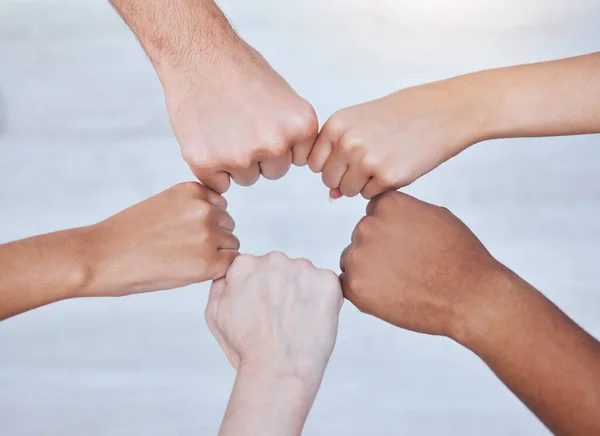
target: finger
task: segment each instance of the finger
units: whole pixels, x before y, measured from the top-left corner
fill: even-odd
[[[391,188],[385,186],[379,182],[376,178],[371,178],[364,188],[361,193],[365,199],[371,199],[384,192],[385,192]]]
[[[230,231],[221,228],[217,228],[216,233],[217,231],[217,250],[239,250],[240,246],[240,242],[238,238]]]
[[[241,186],[250,186],[254,184],[259,179],[260,175],[260,170],[259,166],[257,162],[253,162],[249,168],[236,168],[230,170],[231,176],[235,183]]]
[[[341,181],[345,174],[348,169],[348,166],[343,158],[342,159],[341,153],[334,152],[329,158],[325,164],[322,170],[322,179],[324,183],[328,188],[332,189],[339,188]]]
[[[336,200],[342,197],[343,197],[343,195],[338,187],[334,189],[331,189],[330,192],[329,196],[331,200]]]
[[[226,230],[230,232],[233,232],[235,228],[235,222],[231,216],[223,209],[217,209],[215,213],[216,213],[216,223],[219,228]]]
[[[344,249],[340,258],[340,269],[342,273],[346,272],[348,256],[352,248],[352,244],[351,244]]]
[[[203,172],[195,168],[191,167],[193,173],[203,185],[216,192],[217,193],[224,193],[229,189],[230,185],[230,177],[228,173],[223,171],[215,173],[209,174]]]
[[[310,168],[314,173],[320,173],[325,165],[331,154],[333,149],[333,145],[331,141],[325,135],[323,131],[318,137],[310,153],[307,161]]]
[[[234,261],[240,254],[237,249],[219,249],[217,253],[218,259],[218,268],[213,279],[214,280],[222,278],[226,276],[230,268]]]
[[[223,196],[218,193],[207,187],[203,187],[202,198],[210,203],[217,208],[221,210],[226,210],[228,206],[227,200]]]
[[[292,161],[294,165],[299,166],[303,166],[307,165],[309,156],[315,144],[316,136],[311,136],[311,137],[297,144],[292,147]]]
[[[349,298],[351,291],[349,286],[348,277],[347,273],[343,272],[339,277],[340,283],[342,288],[342,292],[344,296],[344,298],[349,299]]]
[[[275,157],[268,159],[266,159],[260,162],[260,173],[266,178],[270,180],[276,180],[282,178],[289,170],[291,166],[292,162],[292,151],[288,151],[284,156]]]
[[[347,197],[354,197],[363,191],[371,176],[363,170],[360,166],[355,163],[349,167],[342,179],[339,187],[340,193]]]

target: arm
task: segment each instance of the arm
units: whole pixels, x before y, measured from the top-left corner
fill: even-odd
[[[229,175],[240,185],[252,185],[261,175],[270,179],[280,178],[287,172],[292,162],[297,165],[305,165],[318,131],[318,122],[313,107],[298,96],[279,74],[275,72],[263,57],[236,34],[223,14],[212,0],[110,0],[133,31],[150,57],[164,89],[171,124],[182,149],[183,156],[196,176],[207,186],[218,192],[227,191],[230,183]]]
[[[319,388],[336,339],[339,314],[343,301],[339,280],[331,271],[319,270],[306,260],[291,260],[281,253],[271,253],[261,258],[244,255],[235,260],[224,279],[213,284],[206,312],[206,320],[212,332],[237,372],[237,376],[220,432],[221,436],[247,434],[299,436]]]
[[[510,271],[503,270],[496,283],[490,283],[493,293],[498,296],[491,311],[480,311],[480,317],[475,313],[464,320],[468,328],[453,333],[452,337],[480,356],[502,381],[556,435],[600,435],[600,343],[579,327],[540,293]]]
[[[2,272],[0,276],[0,321],[4,319],[47,304],[74,297],[87,288],[92,274],[92,266],[89,261],[88,244],[91,232],[85,227],[44,235],[6,244],[0,246],[0,264]]]
[[[395,190],[409,184],[475,143],[491,139],[519,137],[567,135],[600,133],[600,52],[590,55],[543,63],[488,70],[402,90],[386,97],[342,110],[333,115],[324,126],[309,157],[309,165],[313,171],[322,173],[324,183],[331,189],[334,197],[362,195],[369,199],[387,190]]]
[[[285,435],[300,435],[303,427],[318,391],[319,386],[304,380],[300,376],[281,374],[273,374],[258,367],[257,371],[245,369],[241,369],[238,373],[220,432],[220,436],[247,434],[268,435],[278,436]]]
[[[41,306],[66,299],[80,297],[117,296],[179,287],[194,283],[222,277],[237,254],[239,243],[232,233],[234,222],[225,210],[226,204],[222,197],[197,183],[179,184],[96,225],[39,236],[6,244],[0,246],[0,320],[4,319]]]
[[[425,203],[404,194],[395,192],[380,196],[369,203],[367,215],[357,226],[352,238],[352,243],[345,251],[341,260],[342,273],[341,279],[344,295],[362,311],[378,317],[399,327],[422,333],[447,336],[469,348],[481,357],[507,386],[557,435],[600,435],[600,343],[580,328],[540,293],[494,259],[481,243],[461,221],[445,209]]]

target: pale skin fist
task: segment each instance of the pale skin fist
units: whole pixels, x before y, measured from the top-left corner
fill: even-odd
[[[331,271],[318,269],[305,259],[291,260],[281,253],[275,251],[261,258],[242,254],[234,261],[225,278],[213,283],[206,311],[207,324],[235,369],[239,370],[241,366],[255,368],[285,375],[298,375],[312,381],[320,381],[334,347],[337,333],[339,313],[343,303],[343,297],[338,277]]]
[[[473,134],[475,121],[473,117],[465,116],[470,102],[460,98],[448,82],[438,82],[412,88],[408,88],[382,98],[338,111],[324,125],[310,154],[308,163],[312,171],[321,173],[324,184],[331,189],[331,197],[336,198],[342,196],[353,197],[359,194],[368,199],[389,190],[395,190],[410,184],[477,141]]]
[[[91,227],[90,236],[94,249],[92,254],[95,274],[93,282],[102,283],[100,289],[92,283],[90,294],[96,296],[115,296],[176,288],[222,277],[238,254],[239,240],[233,235],[234,221],[226,211],[227,203],[222,196],[196,182],[188,182],[179,184],[124,211],[102,222]]]
[[[236,40],[214,55],[210,63],[203,59],[185,66],[185,73],[179,72],[162,77],[171,124],[181,146],[182,154],[192,171],[203,184],[220,193],[227,191],[230,185],[230,176],[238,185],[247,186],[254,184],[262,174],[267,179],[279,179],[286,174],[292,163],[299,166],[306,165],[307,159],[318,132],[318,121],[313,107],[299,96],[260,54],[240,40]]]
[[[340,278],[345,297],[364,313],[370,314],[399,327],[421,333],[454,337],[463,328],[470,317],[478,316],[486,307],[486,291],[501,267],[464,223],[446,209],[426,203],[402,193],[390,192],[377,197],[367,205],[367,215],[359,223],[353,232],[351,245],[342,254],[341,263],[342,274]]]

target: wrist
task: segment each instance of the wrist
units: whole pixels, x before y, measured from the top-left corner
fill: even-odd
[[[450,337],[454,340],[477,354],[481,355],[488,346],[511,340],[512,335],[519,334],[510,327],[518,325],[518,318],[527,314],[526,308],[535,296],[536,291],[513,272],[499,263],[499,267],[486,277],[485,281],[481,283],[481,291],[475,300],[468,307],[464,307],[459,321],[454,327]]]
[[[94,281],[95,273],[95,264],[90,254],[93,252],[93,232],[91,227],[82,227],[69,230],[63,233],[67,239],[70,253],[69,256],[76,260],[71,263],[71,267],[66,281],[63,287],[64,291],[63,299],[77,298],[86,296],[91,285]],[[63,235],[62,231],[56,235]]]
[[[438,83],[445,84],[448,97],[453,103],[450,109],[454,120],[452,129],[461,136],[460,144],[464,149],[474,144],[488,140],[498,138],[499,120],[498,113],[499,103],[496,91],[488,76],[487,71],[483,71],[450,78]],[[454,150],[455,154],[464,150]]]
[[[245,365],[240,366],[226,414],[219,435],[258,434],[265,436],[286,434],[287,435],[300,435],[317,393],[319,385],[308,381],[304,378],[292,373],[277,371],[268,368]]]
[[[114,250],[109,249],[107,253],[107,247],[114,247],[110,233],[104,228],[103,222],[80,229],[79,238],[82,249],[80,253],[80,259],[81,269],[86,272],[81,276],[85,278],[77,289],[77,293],[72,297],[99,297],[113,294],[110,290],[114,288],[114,274],[110,274],[111,264],[116,258]]]

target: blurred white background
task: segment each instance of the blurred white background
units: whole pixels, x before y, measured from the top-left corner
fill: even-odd
[[[0,0],[0,242],[95,222],[191,176],[182,159],[169,126],[158,80],[132,34],[104,0]],[[8,436],[53,435],[215,435],[235,376],[203,321],[208,285],[201,285],[175,291],[118,299],[70,301],[37,310],[0,324],[0,434]],[[322,122],[337,109],[386,94],[402,87],[478,69],[571,56],[600,50],[600,3],[596,0],[353,0],[229,0],[220,2],[238,31],[280,71],[299,93],[314,104]],[[600,301],[598,255],[600,244],[599,136],[501,141],[479,144],[406,189],[412,195],[450,208],[472,228],[494,255],[539,288],[593,335],[600,337]],[[361,314],[347,303],[342,315],[338,345],[304,434],[309,435],[546,435],[546,431],[475,356],[448,340],[407,333]],[[313,260],[315,264],[337,270],[338,259],[365,207],[363,199],[343,200],[330,204],[320,177],[301,167],[278,182],[262,181],[252,188],[234,187],[227,195],[244,251],[259,255],[275,249]]]

